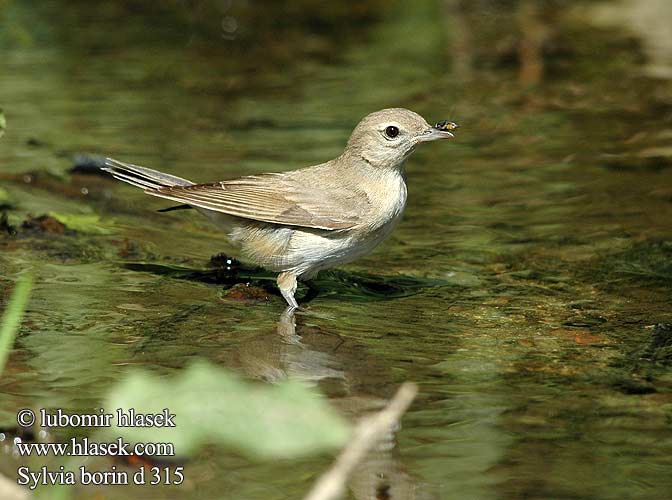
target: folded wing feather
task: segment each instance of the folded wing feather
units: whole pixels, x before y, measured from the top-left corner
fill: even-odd
[[[319,179],[293,170],[293,172],[265,174],[245,177],[219,183],[164,187],[146,190],[147,194],[239,217],[277,224],[327,230],[344,230],[356,226],[369,208],[368,199],[360,193],[355,193],[346,186],[336,185],[319,187],[315,181]]]

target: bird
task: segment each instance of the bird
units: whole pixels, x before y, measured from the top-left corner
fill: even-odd
[[[231,243],[238,247],[242,259],[278,274],[277,285],[290,310],[299,308],[295,295],[298,280],[309,280],[322,270],[351,262],[369,253],[388,237],[401,218],[407,201],[405,162],[420,143],[455,137],[453,131],[459,127],[456,123],[444,119],[432,126],[419,114],[405,108],[388,108],[368,114],[354,128],[341,155],[329,161],[297,170],[251,175],[229,180],[200,184],[160,171],[108,158],[103,169],[117,179],[142,189],[147,194],[182,204],[162,211],[185,208],[197,209],[226,232]]]

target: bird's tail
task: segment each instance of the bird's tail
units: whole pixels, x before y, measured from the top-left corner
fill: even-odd
[[[151,169],[131,164],[124,163],[108,157],[105,161],[105,165],[102,169],[112,174],[117,179],[147,191],[156,190],[164,187],[194,185],[194,183],[188,180],[168,174]]]

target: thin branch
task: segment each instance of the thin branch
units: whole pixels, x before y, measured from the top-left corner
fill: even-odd
[[[316,482],[304,500],[335,500],[342,497],[348,479],[354,469],[366,455],[396,424],[410,405],[417,394],[418,388],[415,383],[406,382],[400,388],[384,409],[379,412],[361,419],[354,432],[351,440],[341,452],[332,465]]]

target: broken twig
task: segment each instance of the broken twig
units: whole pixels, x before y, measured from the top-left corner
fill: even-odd
[[[353,436],[332,465],[317,481],[304,500],[336,500],[343,495],[348,478],[356,466],[384,435],[391,430],[411,404],[418,391],[417,384],[406,382],[400,388],[384,409],[372,415],[364,417],[355,428]]]

